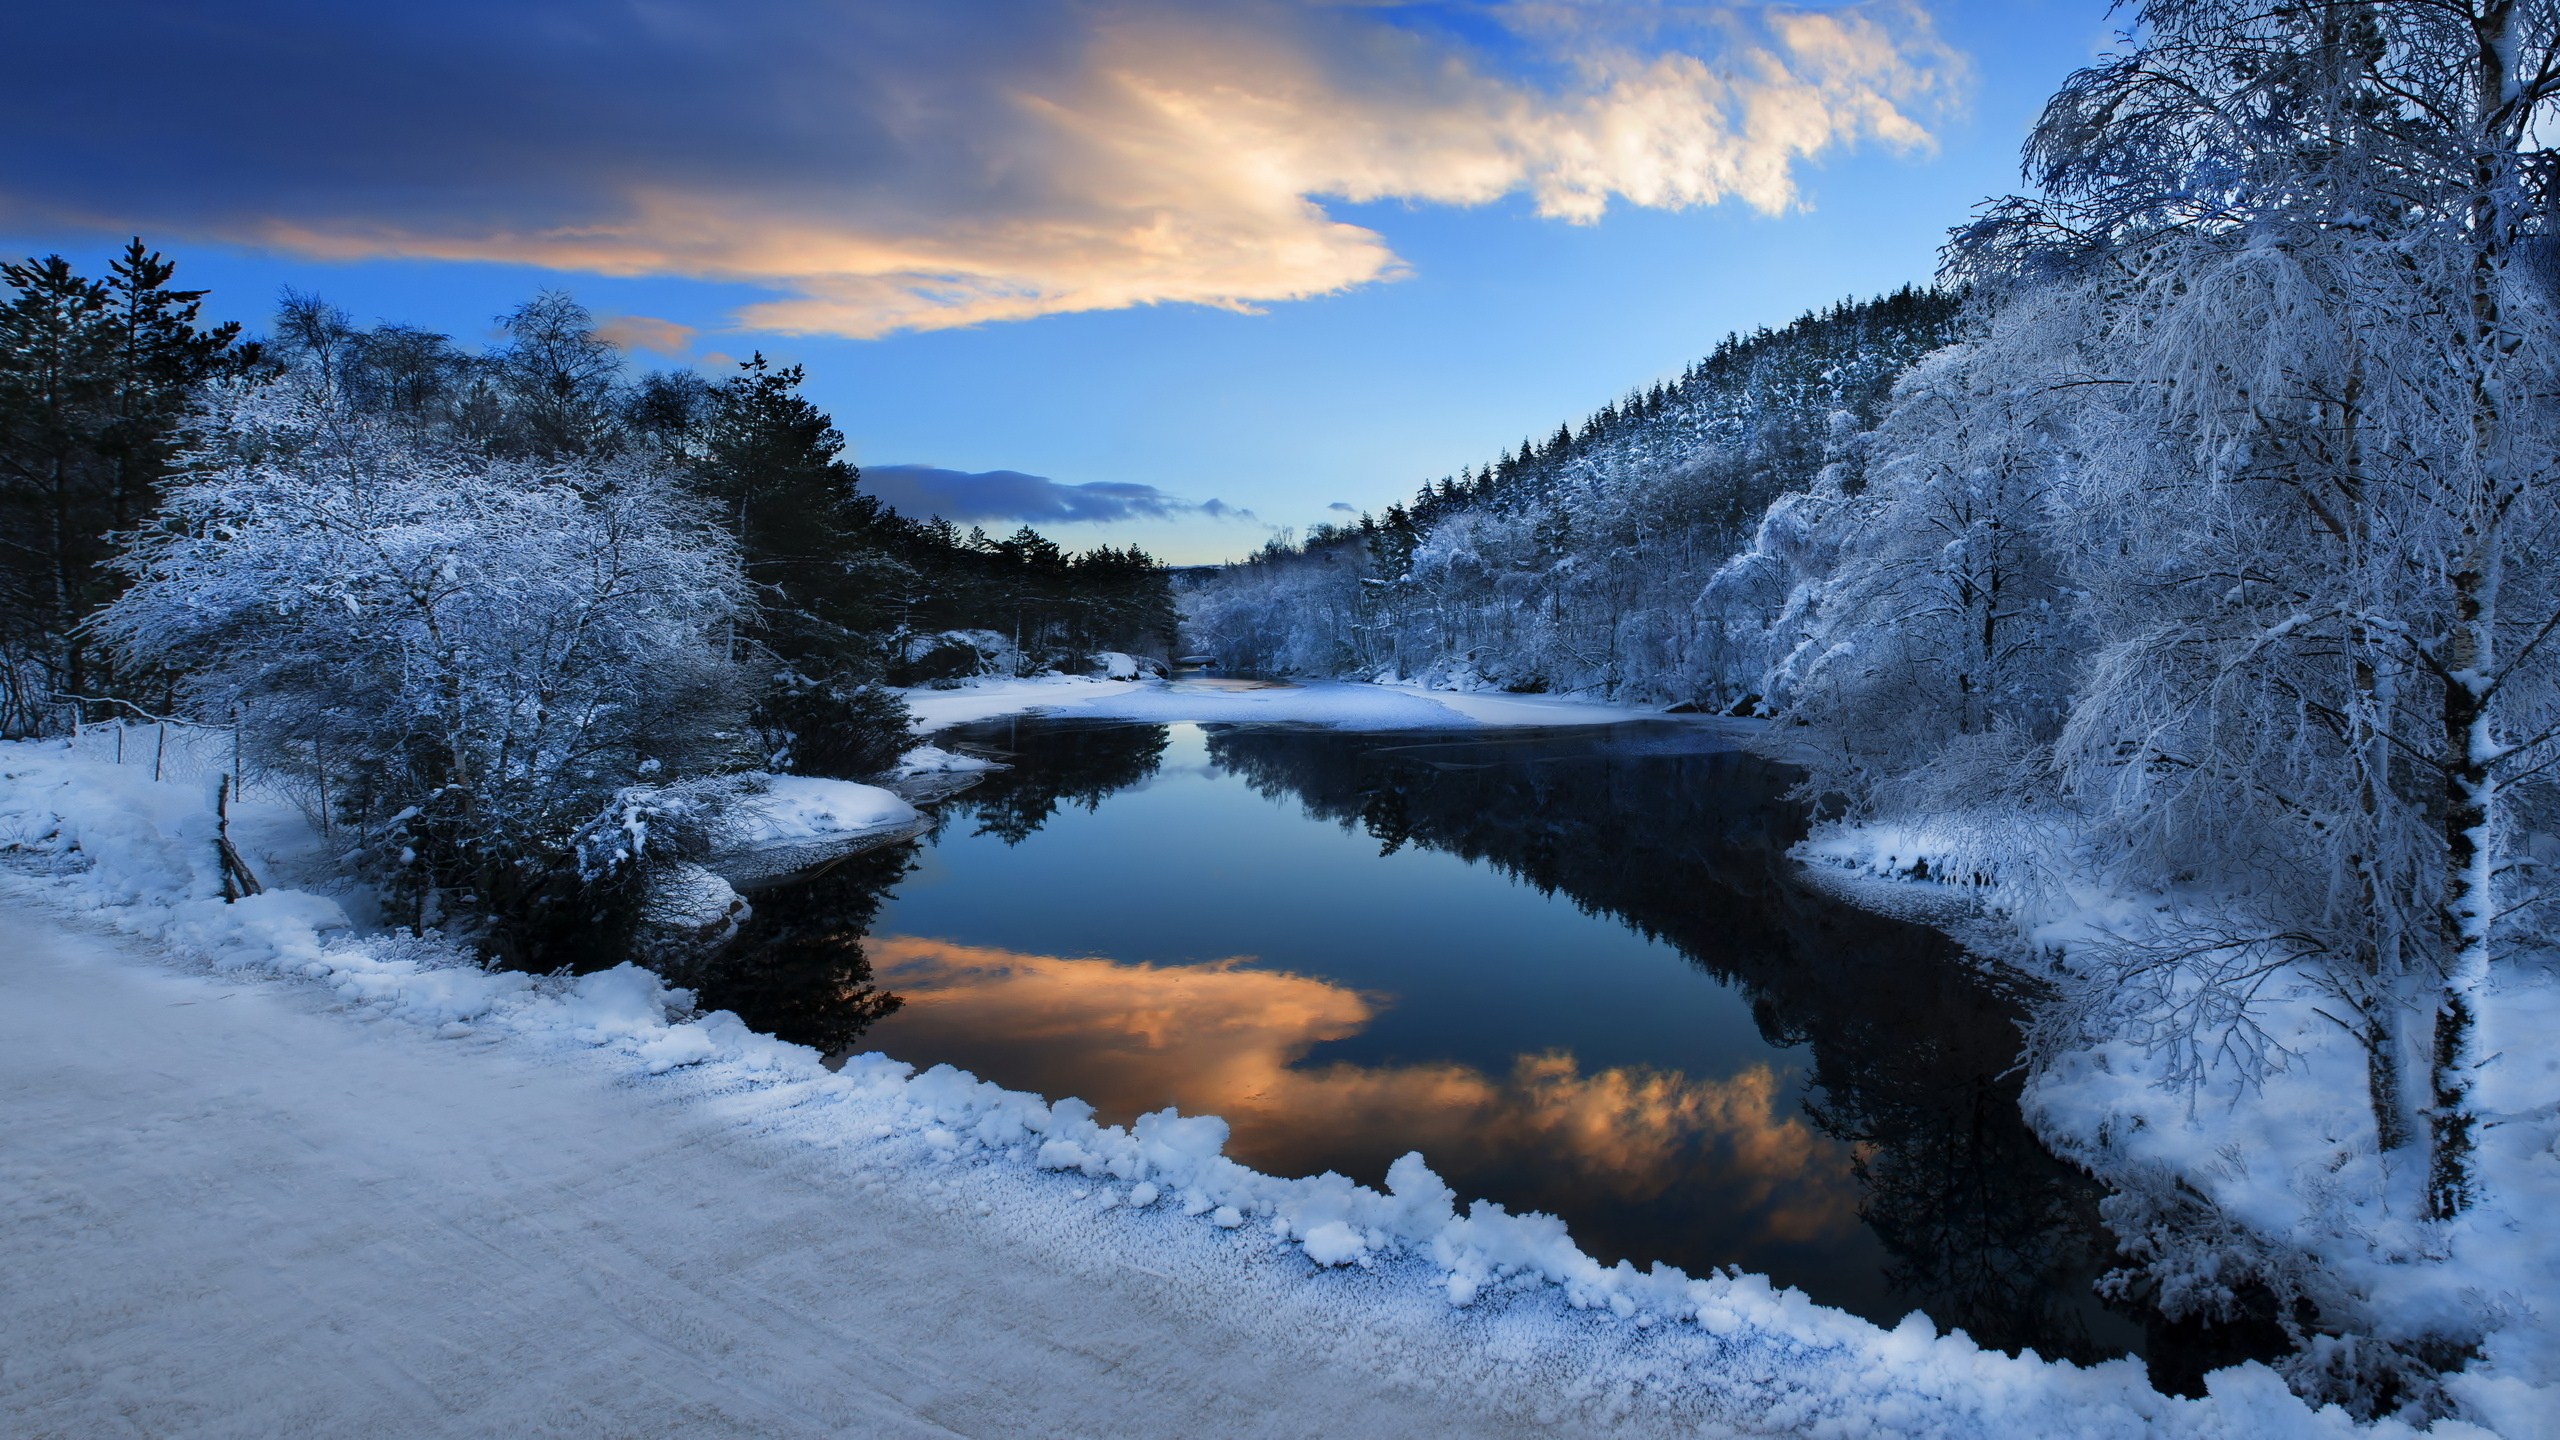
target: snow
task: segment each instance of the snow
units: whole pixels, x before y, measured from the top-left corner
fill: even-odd
[[[946,775],[975,773],[995,768],[995,762],[979,756],[948,751],[934,745],[927,744],[910,748],[902,756],[894,774],[901,778],[925,775]]]
[[[2159,1396],[2132,1360],[2085,1368],[1987,1352],[1916,1317],[1888,1331],[1751,1276],[1597,1265],[1553,1218],[1460,1199],[1414,1154],[1376,1191],[1335,1175],[1274,1178],[1227,1159],[1223,1120],[1158,1111],[1127,1127],[1097,1125],[1091,1107],[861,1055],[839,1072],[628,965],[575,979],[480,971],[436,941],[359,932],[335,900],[284,888],[232,905],[218,899],[204,794],[31,743],[0,747],[0,922],[17,938],[0,964],[0,1233],[12,1262],[0,1272],[0,1413],[39,1433],[128,1425],[207,1432],[1198,1433],[1207,1414],[1221,1433],[1494,1434],[1548,1427],[1625,1434],[2288,1436],[2407,1433],[2308,1408],[2261,1366],[2219,1372],[2201,1401]],[[2497,1376],[2480,1401],[2533,1413]]]
[[[724,848],[750,849],[833,841],[893,830],[915,822],[919,815],[913,806],[885,788],[848,781],[796,775],[761,775],[750,777],[723,814]]]
[[[2548,1416],[2560,1413],[2560,1339],[2547,1321],[2551,1296],[2560,1295],[2560,1175],[2560,1066],[2549,1040],[2560,1033],[2560,976],[2549,963],[2519,963],[2495,974],[2484,1010],[2482,1050],[2504,1057],[2481,1073],[2483,1200],[2450,1224],[2425,1221],[2422,1162],[2378,1155],[2365,1095],[2364,1058],[2353,1037],[2321,1012],[2331,1004],[2305,968],[2287,968],[2262,992],[2259,1020],[2277,1049],[2272,1070],[2254,1079],[2229,1062],[2210,1068],[2192,1089],[2171,1072],[2174,1055],[2128,1035],[2062,1054],[2030,1077],[2023,1100],[2030,1120],[2050,1146],[2115,1183],[2148,1175],[2203,1199],[2250,1236],[2298,1251],[2302,1263],[2274,1262],[2300,1275],[2331,1319],[2386,1342],[2452,1334],[2481,1336],[2481,1354],[2447,1388],[2475,1416],[2514,1434],[2552,1433]],[[2046,824],[2032,842],[1984,843],[2002,823],[2025,828],[2025,818],[1992,814],[1951,821],[1826,827],[1799,849],[1818,868],[1892,885],[1952,909],[1968,900],[2009,932],[2007,946],[1988,930],[1968,938],[2044,979],[2065,972],[2090,941],[2176,923],[2179,896],[2124,897],[2071,870],[2068,832]],[[1984,859],[1988,850],[2044,854],[2052,868],[2029,885]],[[2202,1247],[2172,1283],[2217,1285],[2210,1249]]]
[[[1160,671],[1162,667],[1160,663],[1117,651],[1103,651],[1090,656],[1090,668],[1097,672],[1100,678],[1117,681],[1134,681],[1148,673],[1150,668]]]
[[[1423,689],[1416,685],[1318,681],[1283,683],[1220,681],[1122,681],[1054,675],[1017,679],[982,680],[954,689],[916,688],[905,693],[919,733],[930,734],[956,726],[1012,715],[1041,714],[1160,723],[1298,722],[1358,731],[1603,724],[1661,718],[1658,712],[1564,697]]]

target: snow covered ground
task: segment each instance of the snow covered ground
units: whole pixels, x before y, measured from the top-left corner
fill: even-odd
[[[628,966],[572,980],[481,971],[441,945],[359,930],[332,897],[284,888],[231,905],[218,899],[206,791],[31,743],[0,752],[0,1086],[0,1428],[39,1434],[617,1433],[1506,1434],[1538,1427],[1631,1434],[2283,1436],[2362,1433],[2338,1411],[2311,1412],[2262,1367],[2223,1371],[2204,1400],[2162,1398],[2130,1360],[2089,1368],[1989,1353],[1916,1317],[1888,1331],[1750,1277],[1597,1266],[1551,1218],[1460,1203],[1417,1156],[1398,1163],[1383,1194],[1332,1176],[1279,1180],[1223,1157],[1224,1122],[1163,1112],[1126,1129],[1095,1125],[1090,1108],[863,1056],[839,1073]],[[275,807],[243,820],[271,866],[291,826]]]
[[[2256,1017],[2273,1043],[2272,1071],[2254,1086],[2237,1063],[2217,1063],[2195,1088],[2172,1082],[2170,1049],[2125,1037],[2065,1055],[2030,1079],[2022,1103],[2049,1147],[2118,1186],[2166,1191],[2209,1203],[2225,1233],[2186,1237],[2191,1256],[2165,1244],[2155,1267],[2167,1283],[2213,1292],[2235,1258],[2279,1267],[2317,1303],[2325,1320],[2356,1337],[2415,1343],[2431,1336],[2477,1337],[2479,1354],[2447,1387],[2470,1412],[2516,1434],[2560,1435],[2560,1336],[2551,1323],[2560,1294],[2560,998],[2560,966],[2522,955],[2499,971],[2483,1020],[2488,1050],[2503,1057],[2482,1078],[2484,1201],[2450,1225],[2425,1220],[2420,1161],[2377,1154],[2361,1049],[2324,1011],[2330,1002],[2305,971],[2286,969],[2261,989]],[[2025,822],[1993,812],[1959,824],[1875,824],[1819,830],[1802,851],[1861,904],[1907,910],[2028,971],[2062,979],[2080,949],[2102,936],[2138,937],[2177,919],[2176,897],[2126,897],[2073,874],[2069,832],[2053,827],[2029,851],[2047,856],[2048,874],[2006,877],[1982,860],[1982,827]],[[2351,1340],[2322,1337],[2300,1363],[2344,1370],[2358,1363]],[[1988,885],[1951,887],[1925,877],[1976,874]],[[2142,1230],[2144,1213],[2120,1200],[2115,1214]]]
[[[1258,684],[1216,680],[1122,681],[1049,675],[1016,679],[981,679],[949,691],[923,687],[905,691],[919,734],[1008,715],[1036,713],[1161,723],[1297,722],[1364,730],[1603,724],[1662,717],[1658,712],[1565,697],[1424,689],[1418,686],[1329,681]]]

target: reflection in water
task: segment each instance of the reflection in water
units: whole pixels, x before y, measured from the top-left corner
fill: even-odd
[[[1009,721],[987,728],[988,738],[998,740],[1009,759],[1009,767],[992,773],[939,808],[937,817],[944,823],[959,817],[976,819],[976,835],[993,835],[1009,845],[1018,844],[1047,823],[1065,803],[1093,810],[1109,795],[1144,782],[1156,772],[1168,744],[1167,727],[1150,725],[1083,725]]]
[[[1241,958],[1186,965],[1127,964],[892,936],[870,946],[882,980],[904,995],[897,1046],[1046,1093],[1077,1093],[1113,1123],[1165,1106],[1226,1117],[1233,1129],[1229,1152],[1263,1170],[1292,1176],[1342,1168],[1376,1177],[1395,1156],[1416,1148],[1463,1191],[1477,1176],[1536,1173],[1544,1182],[1509,1198],[1533,1208],[1559,1208],[1552,1200],[1648,1205],[1673,1195],[1686,1207],[1713,1192],[1720,1212],[1750,1216],[1765,1238],[1802,1242],[1857,1221],[1852,1149],[1815,1131],[1800,1116],[1776,1114],[1782,1086],[1765,1064],[1714,1082],[1645,1067],[1612,1067],[1586,1075],[1570,1053],[1520,1055],[1505,1075],[1457,1063],[1300,1065],[1313,1046],[1353,1035],[1374,1017],[1380,1001],[1324,979],[1247,967]]]
[[[911,842],[846,857],[817,872],[753,892],[750,920],[736,943],[721,954],[669,978],[696,990],[708,1008],[732,1009],[752,1028],[829,1053],[848,1049],[878,1020],[900,1009],[901,998],[878,987],[863,940],[890,888],[912,868],[917,847]]]
[[[1743,753],[1682,754],[1676,736],[1604,733],[1387,743],[1308,729],[1233,726],[1210,735],[1210,754],[1261,791],[1392,846],[1419,844],[1481,862],[1672,943],[1696,965],[1747,993],[1764,1037],[1808,1050],[1815,1093],[1805,1107],[1824,1135],[1853,1149],[1859,1214],[1887,1248],[1891,1290],[1985,1343],[2085,1358],[2134,1346],[2129,1327],[2091,1302],[2089,1286],[2113,1256],[2096,1211],[2099,1187],[2046,1152],[2025,1125],[2018,1104],[2019,1005],[1937,931],[1846,907],[1806,885],[1785,852],[1802,833],[1800,811],[1784,800],[1789,774]]]
[[[1274,725],[1185,728],[1177,766],[1166,727],[1049,721],[975,727],[958,738],[1007,752],[1014,766],[941,805],[932,845],[861,857],[805,884],[757,891],[755,929],[702,985],[703,999],[791,1037],[840,1051],[903,996],[879,1043],[916,1064],[950,1062],[1010,1087],[1081,1096],[1118,1120],[1168,1105],[1229,1118],[1236,1158],[1279,1174],[1334,1170],[1374,1184],[1397,1155],[1417,1148],[1460,1193],[1561,1214],[1594,1257],[1757,1269],[1889,1325],[1912,1307],[1989,1345],[2088,1359],[2141,1347],[2139,1330],[2095,1304],[2089,1286],[2111,1257],[2091,1185],[2038,1146],[2017,1111],[2017,1005],[1936,932],[1844,907],[1804,885],[1784,852],[1801,831],[1783,770],[1743,754],[1702,750],[1695,728],[1385,737]],[[1579,909],[1536,902],[1491,871]]]

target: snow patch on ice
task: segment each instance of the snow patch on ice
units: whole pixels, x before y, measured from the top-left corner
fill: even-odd
[[[1661,719],[1661,713],[1567,697],[1425,689],[1417,685],[1324,681],[1278,683],[1248,688],[1210,683],[1140,679],[1125,681],[1060,675],[1016,679],[983,679],[950,689],[916,688],[905,692],[919,734],[1010,715],[1044,714],[1157,723],[1224,723],[1287,722],[1372,731],[1583,725]]]
[[[997,768],[995,762],[979,756],[949,751],[926,743],[906,750],[892,774],[902,778],[924,775],[970,774]]]

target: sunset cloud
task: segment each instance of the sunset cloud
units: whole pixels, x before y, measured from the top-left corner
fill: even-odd
[[[636,315],[607,316],[596,326],[599,337],[621,348],[674,356],[683,354],[690,348],[697,333],[694,327],[655,317]]]
[[[1632,1065],[1587,1072],[1564,1052],[1516,1056],[1506,1072],[1447,1062],[1379,1065],[1305,1063],[1312,1049],[1365,1030],[1387,1001],[1319,978],[1256,968],[1242,958],[1171,966],[1054,956],[891,934],[864,942],[879,984],[902,995],[906,1005],[878,1034],[900,1054],[932,1054],[1049,1094],[1078,1094],[1114,1122],[1165,1106],[1225,1116],[1234,1130],[1231,1152],[1275,1173],[1313,1173],[1351,1137],[1370,1136],[1383,1156],[1417,1148],[1452,1174],[1507,1161],[1561,1172],[1624,1202],[1650,1201],[1678,1187],[1721,1190],[1774,1240],[1801,1240],[1858,1223],[1849,1148],[1815,1132],[1798,1113],[1778,1076],[1761,1064],[1715,1079]]]
[[[40,7],[25,53],[116,54],[118,85],[55,66],[0,95],[0,114],[26,134],[45,116],[81,112],[99,120],[0,181],[0,217],[211,237],[323,257],[510,261],[572,272],[744,282],[772,293],[736,316],[753,328],[861,337],[1169,302],[1243,310],[1395,278],[1404,266],[1382,235],[1330,213],[1333,202],[1405,201],[1471,207],[1516,194],[1559,222],[1596,222],[1614,202],[1673,209],[1734,200],[1771,214],[1800,205],[1799,164],[1861,142],[1917,150],[1965,77],[1922,9],[1892,0],[1841,8],[1495,5],[1467,39],[1437,6],[1018,2],[736,8],[702,0],[366,7],[284,0],[211,7],[168,3]],[[221,87],[153,83],[221,74]]]

